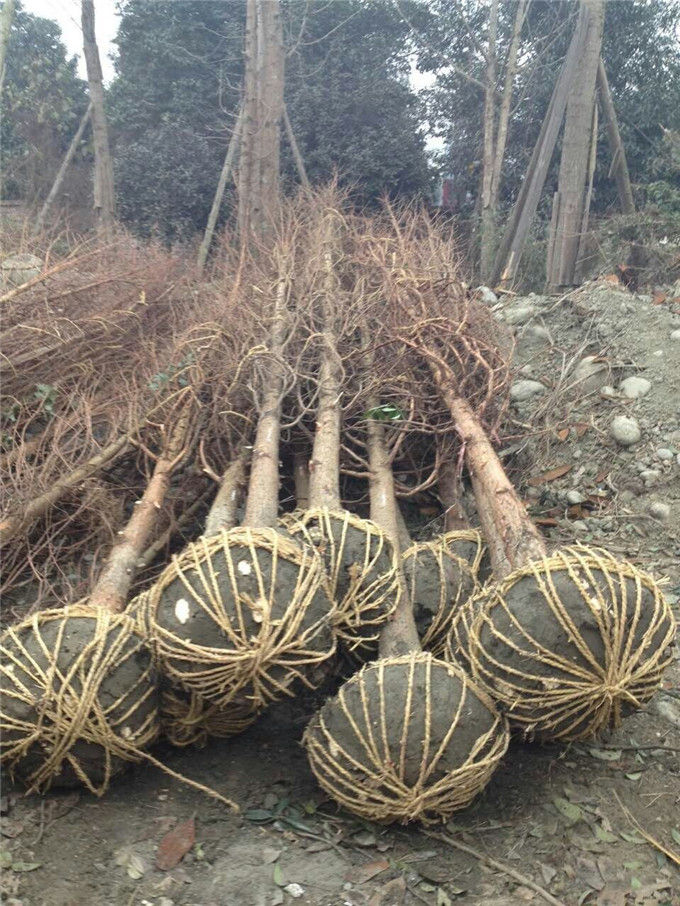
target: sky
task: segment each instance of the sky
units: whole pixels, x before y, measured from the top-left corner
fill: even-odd
[[[70,54],[79,56],[79,75],[84,79],[86,75],[82,51],[82,38],[80,22],[80,0],[22,0],[22,6],[27,12],[57,21],[62,31],[62,36]],[[117,15],[115,0],[103,0],[95,3],[95,25],[105,83],[113,78],[114,71],[111,57],[114,47],[112,43],[118,29],[119,16]]]

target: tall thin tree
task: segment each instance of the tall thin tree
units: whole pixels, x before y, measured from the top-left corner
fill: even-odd
[[[587,184],[593,139],[593,114],[596,97],[595,89],[602,42],[605,8],[605,0],[580,0],[587,19],[587,31],[584,45],[570,90],[567,105],[557,192],[555,197],[547,266],[548,283],[553,286],[570,285],[574,283],[584,225],[587,221],[586,203],[589,198]]]
[[[102,69],[95,31],[95,17],[93,0],[82,0],[81,13],[83,44],[92,109],[91,113],[95,163],[94,170],[94,209],[97,227],[106,235],[110,235],[114,225],[115,211],[114,176],[105,106]]]
[[[0,10],[0,95],[1,97],[4,81],[6,54],[10,36],[12,23],[15,10],[15,0],[4,0],[2,10]]]

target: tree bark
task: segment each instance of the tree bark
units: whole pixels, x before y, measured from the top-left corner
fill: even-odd
[[[205,528],[205,536],[215,535],[223,528],[231,528],[237,523],[237,515],[246,481],[246,472],[247,452],[244,448],[226,470],[219,488],[206,519]]]
[[[4,0],[3,7],[0,13],[0,96],[1,98],[4,83],[5,69],[7,49],[9,42],[11,30],[15,9],[15,0]]]
[[[635,206],[625,151],[618,126],[618,121],[604,65],[600,57],[597,74],[597,86],[612,158],[610,173],[615,179],[622,212],[627,215],[635,214]]]
[[[442,463],[439,474],[438,488],[441,501],[444,508],[444,528],[445,532],[469,528],[469,524],[462,500],[461,483],[455,463]]]
[[[494,164],[496,96],[496,49],[498,22],[498,0],[491,0],[489,10],[488,44],[487,48],[486,83],[484,106],[483,166],[481,201],[480,271],[483,280],[487,280],[493,261],[495,215],[493,205],[493,186]]]
[[[52,186],[36,219],[34,233],[39,233],[44,227],[50,210],[60,190],[69,167],[75,155],[84,133],[86,127],[92,113],[92,103],[90,102],[72,139]]]
[[[270,349],[273,361],[269,372],[267,386],[263,395],[262,409],[259,416],[253,453],[246,508],[243,525],[253,527],[276,527],[278,515],[280,425],[283,388],[283,380],[278,365],[282,358],[285,337],[287,281],[281,275],[276,289],[276,298],[272,325]]]
[[[580,0],[587,19],[587,30],[585,42],[568,98],[558,182],[558,211],[555,221],[555,232],[552,244],[552,259],[547,262],[547,276],[549,285],[553,287],[574,285],[587,197],[586,184],[591,145],[593,110],[595,103],[595,87],[600,56],[604,21],[604,0]]]
[[[82,0],[82,22],[83,42],[92,111],[92,121],[95,163],[94,176],[94,209],[97,227],[107,238],[111,236],[114,224],[115,210],[114,176],[106,116],[102,73],[99,52],[96,40],[95,28],[94,5],[93,0]]]
[[[247,0],[246,38],[245,45],[246,65],[243,133],[242,138],[241,170],[239,176],[239,229],[242,237],[247,237],[250,232],[260,236],[266,234],[268,220],[276,210],[279,196],[280,146],[280,129],[283,112],[284,60],[282,27],[279,0]]]
[[[226,154],[204,233],[197,257],[198,268],[201,273],[205,266],[212,241],[227,182],[233,170],[235,157],[237,152],[243,117],[243,107],[239,111],[235,125],[231,135]]]
[[[515,278],[528,232],[537,208],[564,115],[570,88],[586,36],[586,18],[582,7],[568,51],[553,92],[549,106],[517,199],[505,229],[496,257],[490,282],[493,286],[500,282],[509,285]]]
[[[291,124],[286,105],[284,102],[283,111],[283,118],[287,137],[294,159],[300,182],[305,189],[310,189],[310,184],[302,156]]]
[[[88,603],[93,608],[101,607],[115,613],[121,612],[125,606],[128,593],[138,569],[138,563],[150,539],[155,532],[159,513],[170,485],[172,474],[183,456],[189,421],[190,406],[185,405],[156,463],[151,477],[140,500],[136,502],[132,515],[109,555],[106,563],[92,591]]]

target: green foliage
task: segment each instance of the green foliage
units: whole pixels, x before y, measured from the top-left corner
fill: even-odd
[[[110,92],[119,210],[122,218],[142,234],[158,233],[167,239],[185,237],[205,226],[239,101],[243,70],[244,4],[211,0],[198,4],[189,0],[164,0],[156,3],[128,0],[123,5],[116,67],[117,75]],[[286,48],[286,101],[293,126],[311,181],[327,180],[338,170],[342,182],[353,186],[358,202],[373,202],[384,193],[410,195],[428,190],[429,175],[421,130],[422,111],[408,84],[408,30],[389,0],[312,0],[308,3],[283,0]],[[292,156],[284,138],[282,160],[285,181],[289,185],[297,180]]]
[[[42,403],[42,407],[45,413],[50,417],[54,415],[54,409],[57,398],[58,391],[56,387],[50,384],[38,383],[35,390],[34,395],[35,399]]]
[[[69,58],[56,22],[27,13],[18,6],[12,24],[7,55],[5,79],[1,104],[2,140],[0,144],[3,196],[7,198],[22,198],[32,202],[47,191],[80,119],[87,105],[86,86],[77,76],[76,57]]]

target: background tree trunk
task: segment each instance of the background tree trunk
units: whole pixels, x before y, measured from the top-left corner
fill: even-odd
[[[95,31],[94,0],[81,0],[83,42],[92,111],[92,120],[95,163],[94,176],[94,210],[98,228],[107,235],[111,234],[114,222],[115,212],[114,178],[105,107],[102,71]]]
[[[493,201],[493,182],[495,150],[496,76],[496,48],[498,24],[498,0],[491,0],[489,11],[489,21],[486,69],[486,80],[484,110],[483,165],[481,203],[480,270],[482,279],[487,280],[493,263],[495,215]]]
[[[250,231],[260,236],[266,232],[268,218],[276,208],[279,196],[280,132],[283,110],[284,64],[282,27],[279,0],[247,0],[247,13],[245,51],[246,61],[244,115],[239,183],[239,231],[244,238]]]
[[[616,112],[610,90],[605,68],[600,58],[597,73],[597,84],[600,103],[605,124],[612,158],[610,173],[615,178],[622,212],[627,215],[635,214],[635,208],[626,155],[620,134]]]
[[[591,148],[593,110],[595,103],[595,87],[600,56],[604,21],[604,0],[580,0],[587,17],[587,32],[584,46],[570,91],[567,106],[558,183],[557,214],[554,219],[554,233],[551,239],[552,256],[547,261],[547,278],[550,285],[556,287],[574,283],[586,203],[586,186]]]
[[[198,269],[202,272],[207,260],[222,202],[226,185],[233,168],[238,146],[243,117],[243,109],[240,108],[230,139],[217,187],[197,257]]]
[[[6,56],[15,8],[15,0],[4,0],[3,6],[0,12],[0,97],[2,94],[2,90],[4,82]]]

